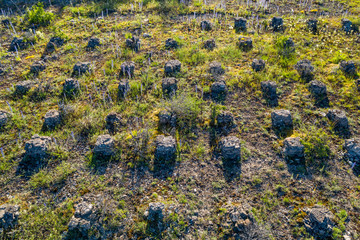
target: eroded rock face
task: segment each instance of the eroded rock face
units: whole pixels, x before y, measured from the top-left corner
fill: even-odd
[[[236,162],[240,161],[241,157],[241,146],[240,141],[237,137],[233,136],[227,136],[229,137],[225,137],[221,140],[219,145],[223,159],[226,161],[232,161]]]
[[[284,140],[284,142],[283,153],[285,158],[289,160],[293,160],[299,162],[304,158],[304,152],[305,148],[303,144],[300,142],[300,138],[298,137],[289,137]]]
[[[312,80],[314,76],[313,71],[314,73],[314,67],[312,66],[310,61],[306,59],[302,60],[300,60],[294,67],[298,72],[300,76],[303,80],[310,81]]]
[[[224,68],[223,68],[221,63],[216,61],[212,61],[209,65],[209,73],[213,75],[214,76],[216,76],[223,75],[225,72]]]
[[[270,26],[273,30],[273,31],[277,32],[282,31],[284,30],[283,21],[284,20],[280,17],[273,17],[271,22],[270,25]]]
[[[276,110],[271,113],[272,127],[276,130],[281,132],[289,130],[291,130],[293,126],[293,122],[291,114],[289,110]]]
[[[314,19],[309,19],[307,22],[307,26],[310,31],[314,33],[315,33],[318,31],[318,27],[317,23],[318,25],[318,20]]]
[[[35,134],[30,140],[26,142],[25,147],[25,152],[26,150],[25,156],[32,159],[42,159],[46,157],[48,153],[49,147],[51,142],[51,138],[46,136],[40,136],[37,134]]]
[[[120,81],[118,88],[118,95],[120,99],[124,99],[129,91],[130,89],[129,82],[127,80],[124,80]]]
[[[114,133],[115,132],[119,129],[122,124],[122,122],[121,115],[115,112],[112,112],[108,114],[105,119],[106,125],[106,127],[110,133]]]
[[[235,18],[234,19],[234,28],[236,32],[246,32],[247,30],[247,25],[246,27],[247,21],[245,18],[237,17]]]
[[[20,213],[19,214],[20,207],[17,205],[4,204],[0,206],[0,229],[6,232],[7,231],[15,227],[17,224]]]
[[[23,96],[24,95],[31,89],[33,85],[32,81],[28,80],[27,80],[16,84],[15,89],[15,94],[19,96]]]
[[[68,240],[72,237],[77,237],[81,239],[87,239],[88,237],[89,230],[93,227],[93,225],[97,218],[96,210],[93,204],[86,202],[81,202],[75,206],[75,212],[68,225]]]
[[[67,95],[71,95],[75,93],[75,95],[78,91],[79,93],[80,87],[78,80],[70,78],[71,79],[66,79],[63,85],[63,92]]]
[[[89,73],[91,68],[91,63],[89,62],[78,62],[74,65],[73,70],[73,76],[80,76],[86,73]]]
[[[97,38],[90,38],[90,40],[89,40],[86,48],[89,50],[93,50],[97,47],[101,46],[100,40]]]
[[[346,76],[355,76],[356,74],[356,67],[354,62],[352,61],[341,61],[339,65],[339,67]]]
[[[159,118],[159,125],[162,126],[168,126],[175,127],[176,125],[176,115],[166,110],[164,110],[160,112],[158,116]]]
[[[179,47],[179,46],[178,42],[173,39],[170,38],[166,40],[165,44],[165,48],[169,50],[174,49],[180,48]]]
[[[171,136],[164,137],[166,136],[162,135],[159,135],[156,140],[155,159],[159,161],[163,161],[167,162],[170,161],[174,161],[176,157],[176,143],[175,139]]]
[[[265,61],[261,59],[254,59],[251,65],[252,69],[256,72],[257,72],[261,71],[265,69]]]
[[[345,152],[344,157],[351,161],[351,162],[355,162],[359,163],[360,161],[360,139],[356,138],[352,138],[354,139],[346,139],[345,141],[344,148]]]
[[[120,76],[129,77],[127,78],[132,78],[134,75],[135,67],[135,63],[132,61],[127,61],[129,62],[124,62],[121,64],[120,75]]]
[[[220,81],[222,80],[214,82],[211,86],[211,98],[215,101],[221,102],[222,101],[226,99],[227,91],[227,87],[225,81]]]
[[[277,86],[276,82],[272,81],[263,81],[265,82],[261,82],[261,88],[263,96],[270,105],[271,106],[277,106],[278,104],[277,87]]]
[[[326,239],[330,237],[331,237],[334,225],[335,225],[334,220],[334,216],[329,210],[322,206],[316,205],[312,208],[306,210],[307,214],[308,214],[306,218],[304,218],[304,224],[307,231],[317,239]]]
[[[253,42],[251,38],[249,37],[239,37],[239,47],[241,50],[246,52],[251,50],[253,47]]]
[[[44,62],[42,61],[37,61],[33,63],[30,68],[30,72],[34,74],[37,74],[45,70],[46,68],[46,66]]]
[[[25,49],[29,46],[29,42],[24,40],[23,38],[19,38],[15,37],[12,41],[9,48],[9,51],[13,52],[23,50]]]
[[[234,118],[232,113],[228,111],[222,111],[222,112],[218,114],[217,118],[217,122],[218,126],[223,127],[229,127],[233,125],[234,123]]]
[[[138,52],[140,49],[140,39],[137,37],[133,36],[132,38],[128,39],[127,38],[125,43],[127,47],[135,51],[136,52]]]
[[[215,39],[209,39],[205,41],[204,40],[203,47],[204,48],[208,50],[211,51],[216,48],[216,44]]]
[[[168,78],[164,78],[162,81],[162,88],[164,96],[171,97],[175,95],[177,90],[177,79],[172,77]]]
[[[164,69],[165,75],[168,76],[173,76],[180,72],[181,70],[181,62],[178,60],[171,60],[167,62],[166,63]]]
[[[200,25],[201,29],[205,31],[211,31],[212,29],[212,23],[209,21],[205,20],[201,22]]]
[[[55,129],[55,128],[61,124],[61,116],[59,111],[57,110],[50,110],[45,114],[44,121],[44,127],[49,130]]]
[[[94,156],[95,154],[98,158],[100,156],[109,157],[115,153],[115,144],[113,139],[110,135],[106,134],[104,135],[102,135],[98,136],[95,146],[93,150]]]
[[[335,131],[337,131],[345,133],[349,131],[349,124],[345,111],[340,110],[336,109],[330,109],[326,115],[328,118],[332,123]]]

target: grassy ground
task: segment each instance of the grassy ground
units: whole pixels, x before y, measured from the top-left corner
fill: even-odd
[[[312,239],[303,226],[303,209],[319,203],[325,205],[335,214],[347,213],[348,220],[337,217],[338,239],[348,230],[356,240],[360,231],[359,198],[360,184],[357,171],[342,159],[344,139],[336,134],[325,116],[327,109],[316,107],[304,81],[300,79],[293,66],[299,59],[310,59],[315,67],[315,78],[327,84],[330,108],[345,109],[351,125],[351,136],[356,137],[360,132],[358,103],[360,98],[353,78],[346,77],[338,68],[340,60],[354,60],[359,67],[360,58],[359,35],[347,35],[340,30],[343,16],[359,23],[357,1],[314,1],[312,5],[303,6],[297,1],[275,1],[267,8],[259,2],[226,1],[226,5],[216,1],[195,1],[188,5],[172,2],[164,4],[148,0],[141,8],[138,2],[109,5],[92,2],[62,7],[50,6],[45,10],[54,14],[50,24],[38,27],[34,36],[35,43],[28,48],[15,53],[7,51],[13,37],[28,34],[32,26],[25,14],[1,16],[1,20],[10,19],[15,28],[0,27],[0,60],[4,74],[0,75],[0,107],[12,113],[11,121],[1,130],[0,139],[3,154],[0,158],[0,203],[15,203],[21,206],[19,226],[13,230],[14,239],[60,239],[74,211],[74,205],[85,195],[100,195],[113,206],[104,212],[103,226],[111,232],[108,238],[144,238],[148,233],[142,215],[150,202],[159,201],[176,206],[178,213],[173,216],[171,230],[163,232],[161,238],[170,239],[213,239],[226,238],[226,231],[221,222],[224,205],[249,203],[259,224],[267,230],[269,239]],[[261,94],[260,83],[266,80],[276,81],[280,95],[278,108],[291,110],[294,120],[294,136],[300,136],[306,147],[306,164],[298,166],[289,165],[280,154],[283,138],[278,138],[271,128],[270,114],[274,109],[267,106]],[[158,171],[153,164],[153,141],[159,133],[157,112],[165,108],[173,109],[179,114],[177,130],[169,132],[177,139],[179,156],[172,170]],[[211,113],[229,109],[234,115],[237,126],[230,133],[242,139],[242,166],[229,172],[220,159],[215,147],[221,136],[211,124]],[[93,161],[91,151],[98,135],[107,133],[104,120],[107,114],[114,111],[120,113],[126,124],[113,136],[120,154],[109,162]],[[21,171],[25,142],[37,133],[57,140],[52,155],[45,166],[26,174]],[[230,92],[224,104],[213,103],[209,96],[212,80],[207,73],[208,65],[213,60],[219,61],[226,69],[225,78]],[[179,77],[177,97],[172,100],[162,98],[161,83],[164,75],[163,66],[170,58],[182,61],[182,70]],[[92,62],[94,71],[79,78],[82,91],[75,98],[66,98],[62,93],[62,83],[71,76],[73,65],[80,60]],[[60,36],[67,40],[64,46],[56,49],[57,59],[47,62],[47,69],[35,77],[29,71],[32,62],[39,60],[49,39],[54,36]],[[120,66],[126,59],[136,63],[135,77],[130,80],[130,91],[125,101],[117,98]],[[243,52],[237,48],[238,36],[233,29],[233,16],[248,17],[249,31],[241,35],[253,37],[254,47],[250,52]],[[65,105],[69,110],[64,123],[55,130],[42,132],[43,118],[48,109],[57,109]],[[290,36],[295,42],[296,51],[290,57],[282,57],[275,43]],[[22,98],[14,96],[14,84],[24,80],[32,80],[36,85]],[[273,16],[283,16],[286,29],[284,33],[273,33],[266,27]],[[141,40],[141,50],[135,53],[125,47],[125,39],[138,33]],[[253,58],[260,58],[266,61],[266,70],[255,74],[250,67]],[[306,29],[306,20],[314,17],[319,20],[319,34],[313,34]],[[103,44],[92,52],[85,49],[90,37],[98,37]],[[165,40],[172,37],[182,46],[178,49],[169,51],[164,48]],[[213,51],[202,49],[202,42],[213,37],[218,45]],[[209,19],[214,25],[213,31],[202,31],[199,21]],[[198,216],[195,226],[190,220],[193,215]],[[143,38],[143,33],[151,34],[152,38]],[[147,55],[150,51],[153,56],[150,62]]]

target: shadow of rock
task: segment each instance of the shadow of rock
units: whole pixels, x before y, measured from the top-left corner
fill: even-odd
[[[33,175],[40,171],[42,168],[46,167],[48,163],[46,160],[46,158],[41,159],[37,158],[38,159],[27,157],[28,156],[23,156],[16,170],[16,174],[17,176],[21,176],[26,179],[28,179]]]

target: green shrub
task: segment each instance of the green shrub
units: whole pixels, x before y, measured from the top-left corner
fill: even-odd
[[[329,138],[327,134],[321,129],[316,129],[315,127],[311,127],[309,130],[307,136],[302,139],[302,143],[305,147],[305,153],[307,161],[312,162],[317,159],[324,159],[329,157],[331,153],[329,145]]]
[[[36,5],[35,5],[30,9],[28,9],[25,17],[27,20],[29,24],[38,24],[42,26],[45,26],[50,24],[50,23],[54,18],[54,14],[49,12],[46,12],[44,9],[43,3],[40,3],[40,2]]]

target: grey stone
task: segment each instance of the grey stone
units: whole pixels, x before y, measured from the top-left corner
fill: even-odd
[[[251,38],[249,37],[245,37],[241,36],[243,37],[239,37],[239,45],[238,45],[241,50],[247,52],[245,51],[250,51],[253,47],[253,42]]]
[[[45,70],[46,68],[46,66],[44,62],[40,60],[41,61],[37,61],[32,64],[30,68],[30,72],[34,74],[38,74],[40,72]]]
[[[213,75],[214,76],[216,76],[223,75],[225,72],[224,68],[223,68],[221,63],[216,61],[212,61],[209,65],[209,73]]]
[[[354,139],[346,139],[345,142],[344,146],[345,154],[344,153],[345,158],[346,158],[352,162],[360,162],[360,139],[356,138],[352,138]]]
[[[223,111],[219,113],[217,117],[217,122],[218,126],[223,127],[228,127],[233,125],[234,123],[234,118],[232,113],[228,111]]]
[[[355,82],[356,87],[359,92],[360,90],[360,79],[357,79]]]
[[[212,29],[212,24],[211,22],[207,20],[203,20],[200,24],[201,29],[205,31],[211,31]]]
[[[280,17],[273,17],[271,22],[270,25],[270,26],[273,30],[273,31],[277,32],[282,31],[284,30],[283,21],[284,20]]]
[[[97,47],[101,46],[100,40],[97,38],[90,38],[90,40],[89,40],[86,48],[89,50],[92,50],[96,48]]]
[[[209,39],[203,42],[203,48],[204,48],[211,51],[215,48],[216,48],[216,44],[215,39]]]
[[[299,137],[289,137],[284,140],[284,142],[283,153],[285,157],[286,158],[292,160],[297,160],[299,161],[304,158],[304,149],[305,149],[304,145],[301,144],[300,139]]]
[[[327,89],[326,85],[322,82],[317,80],[312,80],[309,85],[309,91],[310,91],[312,95],[320,97],[326,95],[327,93]]]
[[[177,79],[172,77],[168,78],[164,78],[162,81],[162,88],[164,96],[166,96],[171,97],[175,95],[177,90]]]
[[[117,131],[122,124],[122,122],[121,115],[115,112],[112,112],[108,114],[105,119],[106,125],[106,127],[110,133]]]
[[[241,158],[241,146],[240,141],[237,137],[233,136],[229,136],[221,139],[219,146],[221,151],[222,158],[226,161],[232,161],[236,162],[240,160]]]
[[[118,88],[118,94],[119,98],[123,99],[125,98],[127,94],[130,89],[130,88],[128,80],[123,80],[121,81],[120,82]]]
[[[61,124],[61,116],[59,111],[55,110],[50,110],[45,114],[44,123],[44,127],[49,130],[51,130],[55,128]]]
[[[237,32],[246,32],[247,30],[247,25],[246,27],[247,21],[245,18],[237,17],[235,18],[234,19],[234,28],[236,31]]]
[[[40,136],[37,134],[36,134],[32,136],[32,138],[28,141],[26,142],[25,147],[25,156],[32,159],[42,159],[46,157],[48,153],[49,147],[51,142],[51,138],[46,136]]]
[[[95,206],[91,204],[86,202],[81,202],[75,206],[75,211],[74,215],[70,220],[69,225],[68,223],[68,228],[70,236],[75,237],[79,237],[82,239],[87,239],[89,231],[92,227],[97,218]]]
[[[143,36],[145,38],[151,38],[151,35],[147,33],[144,33]]]
[[[70,95],[76,93],[80,91],[80,86],[78,80],[70,78],[71,79],[66,79],[63,85],[63,91],[65,94]]]
[[[78,62],[74,65],[73,70],[73,76],[78,76],[82,75],[86,73],[89,73],[91,68],[91,63],[89,62]]]
[[[307,26],[310,31],[314,33],[316,33],[318,30],[317,23],[318,25],[318,20],[316,19],[309,19],[307,22]]]
[[[29,45],[30,43],[29,41],[25,41],[23,38],[19,38],[15,37],[12,41],[9,48],[9,51],[14,52],[17,50],[18,51],[26,49]]]
[[[341,22],[342,26],[342,30],[346,32],[347,34],[351,33],[358,32],[358,27],[354,24],[348,19],[342,19]]]
[[[115,151],[115,144],[113,139],[110,135],[106,134],[104,135],[102,135],[98,136],[97,140],[94,147],[93,152],[96,156],[105,156],[105,157],[113,155]]]
[[[215,101],[222,101],[226,99],[227,91],[228,91],[227,88],[225,81],[215,81],[211,86],[211,98]]]
[[[265,61],[261,59],[254,59],[251,65],[252,69],[256,72],[257,72],[261,71],[265,69]]]
[[[161,135],[156,138],[155,158],[155,159],[159,161],[163,161],[167,162],[170,161],[174,161],[176,157],[176,143],[175,139],[171,136],[164,137],[166,136],[162,135]]]
[[[334,218],[334,215],[327,209],[323,206],[315,205],[314,207],[305,211],[309,214],[304,218],[304,224],[307,231],[312,235],[318,239],[326,239],[332,236],[333,227],[335,226]]]
[[[339,65],[339,67],[343,72],[345,75],[350,76],[355,76],[356,74],[356,66],[354,62],[352,61],[341,61]]]
[[[15,93],[16,95],[20,95],[20,96],[24,95],[32,88],[33,84],[33,82],[29,80],[25,80],[27,81],[23,81],[16,84],[15,89]]]
[[[305,59],[297,62],[297,63],[294,67],[298,72],[300,76],[303,80],[310,81],[312,80],[314,76],[313,71],[314,73],[314,67],[312,66],[310,61],[306,59]]]
[[[181,70],[181,62],[178,60],[171,60],[167,62],[166,63],[164,69],[165,75],[168,76],[173,76],[180,72]]]
[[[150,203],[145,213],[144,214],[147,220],[147,221],[156,223],[158,222],[162,222],[164,218],[164,214],[165,206],[163,203],[159,202],[153,202],[155,203]]]
[[[125,41],[127,47],[135,51],[136,52],[138,52],[140,49],[140,39],[137,37],[133,36],[132,38],[128,39],[126,39],[126,43]]]
[[[166,110],[164,110],[160,112],[158,116],[159,118],[159,125],[162,126],[168,126],[175,127],[176,125],[176,116],[175,114],[170,112]]]
[[[178,42],[173,39],[170,38],[166,40],[165,44],[165,48],[169,50],[174,49],[180,48],[179,47],[179,46]]]
[[[56,48],[56,47],[60,47],[64,44],[65,40],[60,37],[52,37],[47,44],[45,48],[44,54],[50,54],[54,52],[55,52]]]
[[[126,61],[121,64],[120,75],[121,76],[130,78],[134,77],[135,65],[136,64],[132,61]]]
[[[2,110],[0,110],[0,128],[4,127],[7,123],[9,121],[10,113],[6,111]]]
[[[17,225],[18,221],[20,207],[17,205],[4,204],[0,206],[0,229],[4,230],[2,231],[7,231],[13,228]]]
[[[293,125],[293,122],[292,117],[290,111],[281,109],[282,110],[276,110],[271,113],[272,126],[275,130],[280,131],[288,130],[292,129]]]
[[[262,82],[261,83],[261,87],[262,93],[264,98],[270,102],[276,102],[274,105],[277,105],[277,99],[278,98],[277,93],[277,86],[276,82],[272,81],[264,81]]]
[[[328,119],[332,122],[334,129],[334,130],[342,132],[344,131],[345,132],[349,131],[349,124],[345,111],[340,110],[336,109],[330,109],[326,115]]]

